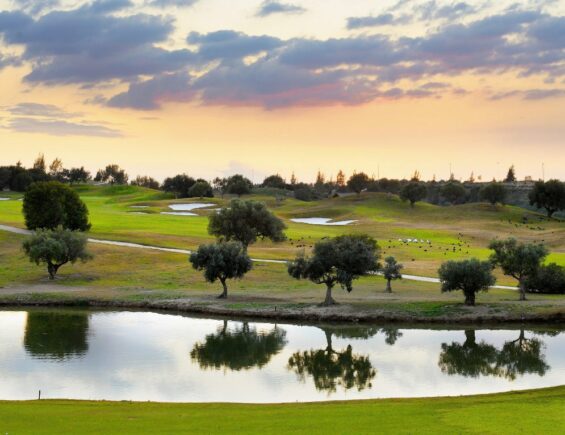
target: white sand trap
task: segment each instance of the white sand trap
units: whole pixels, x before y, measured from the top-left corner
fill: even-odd
[[[357,220],[333,221],[328,218],[322,218],[314,217],[312,218],[303,218],[291,219],[291,221],[297,223],[301,223],[315,225],[338,226],[342,226],[349,225],[353,223],[357,222]]]
[[[187,212],[161,212],[160,214],[166,215],[185,216],[199,216],[195,213]]]
[[[0,197],[0,201],[3,201],[10,200],[10,198]]]
[[[175,211],[190,211],[202,208],[210,207],[216,205],[212,203],[191,203],[189,204],[173,204],[169,205],[169,208]]]

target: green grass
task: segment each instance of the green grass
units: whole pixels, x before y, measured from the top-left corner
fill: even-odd
[[[188,298],[200,304],[221,304],[230,309],[260,309],[271,310],[275,307],[305,309],[321,302],[325,289],[308,281],[291,279],[282,264],[255,263],[253,270],[242,279],[229,283],[230,298],[225,302],[215,300],[221,285],[205,283],[201,273],[191,268],[186,255],[103,245],[90,244],[89,248],[94,255],[94,260],[85,264],[79,263],[62,267],[55,281],[48,281],[45,268],[29,262],[20,247],[24,236],[0,231],[0,302],[41,303],[62,303],[96,301],[131,302],[173,300]],[[470,309],[462,304],[463,298],[460,292],[441,293],[439,284],[403,280],[393,283],[393,294],[384,293],[385,283],[383,277],[371,276],[356,280],[351,294],[338,287],[334,291],[334,298],[343,305],[341,309],[357,311],[377,310],[389,313],[430,318],[444,316],[455,319],[462,314],[476,313],[480,315],[497,314],[551,314],[565,311],[565,298],[561,295],[529,295],[529,303],[519,303],[516,290],[494,289],[477,296],[478,307]]]
[[[560,434],[565,426],[565,386],[547,389],[454,398],[396,399],[296,404],[252,405],[238,404],[175,404],[112,402],[92,402],[57,400],[14,402],[0,402],[0,432],[10,434],[26,433],[43,434],[78,433],[119,433],[123,434],[156,433],[189,433],[224,434],[228,433],[263,434],[285,433],[302,434],[354,433],[431,434],[511,434],[519,433]]]
[[[393,255],[406,265],[405,272],[435,277],[438,266],[445,260],[472,257],[487,258],[489,254],[487,247],[490,240],[496,237],[514,236],[526,240],[544,240],[553,252],[549,260],[565,266],[565,225],[557,221],[546,221],[541,214],[514,207],[494,207],[483,204],[472,204],[450,207],[440,207],[420,202],[414,209],[402,202],[395,195],[369,194],[309,202],[299,201],[289,198],[280,203],[272,196],[253,195],[249,198],[264,201],[288,226],[288,241],[279,245],[261,241],[249,249],[254,257],[292,259],[301,246],[308,250],[320,238],[352,232],[364,232],[378,239],[385,255]],[[170,195],[158,191],[132,186],[83,186],[75,187],[88,206],[93,224],[91,233],[93,237],[170,247],[192,249],[201,244],[212,240],[207,231],[209,211],[199,210],[196,217],[161,215],[171,203],[201,202],[201,199],[173,200]],[[20,201],[1,201],[0,206],[0,223],[24,227]],[[358,220],[357,224],[345,227],[331,227],[292,223],[290,219],[297,217],[323,217]],[[406,238],[430,241],[431,245],[416,243],[404,244],[397,240]],[[220,206],[229,203],[228,197],[203,200]],[[146,215],[135,214],[132,205],[146,205]],[[501,283],[509,285],[513,281],[501,276]],[[21,194],[7,193],[3,196],[19,198]]]

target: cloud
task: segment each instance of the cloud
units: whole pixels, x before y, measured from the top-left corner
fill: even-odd
[[[347,18],[347,29],[351,30],[369,27],[381,26],[388,25],[392,25],[396,24],[396,21],[394,15],[390,13],[386,13],[376,16],[352,17]]]
[[[44,119],[17,117],[8,121],[8,128],[13,131],[23,133],[39,133],[57,136],[84,136],[107,137],[118,137],[123,136],[119,131],[102,125],[73,122],[60,120]]]
[[[59,84],[72,83],[90,83],[115,79],[128,80],[134,79],[141,75],[150,75],[178,70],[185,67],[191,58],[191,54],[187,49],[169,50],[154,45],[167,40],[175,28],[170,18],[140,14],[119,17],[112,14],[130,6],[130,2],[126,0],[106,0],[85,5],[73,10],[63,11],[53,11],[36,19],[18,11],[0,13],[0,30],[6,43],[21,45],[25,47],[22,59],[31,62],[33,66],[32,72],[25,77],[26,81],[34,83]]]
[[[452,79],[464,74],[486,75],[513,74],[518,78],[533,77],[539,79],[541,88],[550,83],[561,83],[565,77],[565,18],[551,15],[540,8],[524,9],[521,5],[495,13],[474,14],[480,9],[465,2],[404,2],[375,16],[350,17],[347,25],[353,29],[400,23],[409,12],[419,7],[418,16],[425,16],[434,24],[419,36],[376,34],[359,34],[327,39],[301,38],[283,39],[268,35],[253,35],[233,30],[218,30],[207,33],[189,32],[184,46],[175,49],[165,48],[173,37],[177,41],[174,21],[171,17],[136,13],[129,0],[106,0],[66,10],[51,11],[37,18],[20,11],[0,12],[0,33],[5,44],[23,47],[21,60],[32,70],[25,78],[28,83],[52,85],[78,83],[83,91],[95,89],[110,95],[89,97],[86,101],[91,104],[106,104],[112,107],[157,110],[166,102],[192,102],[211,105],[252,106],[267,108],[340,104],[362,104],[384,98],[435,98],[449,94],[464,94],[470,91],[449,85]],[[128,83],[127,90],[112,94],[107,90]],[[0,54],[0,67],[15,61]],[[526,99],[542,98],[543,94],[532,93]],[[271,5],[280,3],[268,2],[261,5]]]
[[[140,110],[154,110],[159,108],[164,101],[189,101],[193,99],[194,93],[189,84],[189,78],[187,73],[177,73],[175,74],[167,74],[155,77],[146,81],[130,84],[127,91],[116,95],[107,102],[107,106],[119,108],[132,108]]]
[[[553,88],[555,89],[541,89],[519,90],[510,91],[506,92],[496,93],[490,96],[490,100],[499,100],[516,97],[521,98],[524,100],[533,100],[531,101],[542,100],[552,98],[565,97],[565,89]]]
[[[285,3],[273,0],[265,0],[260,6],[256,14],[257,16],[262,17],[266,17],[275,14],[300,14],[306,12],[306,9],[298,5]]]
[[[28,12],[32,14],[37,14],[49,9],[53,9],[60,5],[60,0],[43,0],[39,1],[35,0],[12,0],[16,7],[17,6],[19,10],[23,10]]]
[[[79,113],[68,112],[57,106],[49,104],[44,104],[29,102],[24,102],[16,105],[2,108],[10,115],[7,121],[6,128],[16,132],[31,133],[40,133],[59,136],[66,136],[70,135],[83,136],[110,137],[118,137],[123,136],[119,130],[97,123],[93,123],[78,119],[83,115]]]
[[[421,4],[417,5],[413,8],[413,12],[423,20],[453,20],[463,16],[476,12],[476,8],[464,2],[456,2],[449,4],[445,4],[443,5],[434,0]]]
[[[197,3],[200,0],[150,0],[146,2],[147,5],[155,7],[190,7]]]
[[[260,36],[252,36],[239,32],[226,30],[212,32],[207,34],[202,34],[195,32],[190,33],[187,38],[187,43],[198,45],[198,58],[205,62],[217,59],[227,60],[228,59],[240,59],[249,56],[254,55],[280,47],[283,43],[280,39],[273,37],[264,35]]]
[[[34,103],[18,103],[20,104],[6,108],[5,110],[13,115],[24,116],[54,117],[61,118],[72,118],[78,116],[79,114],[67,112],[54,105]]]

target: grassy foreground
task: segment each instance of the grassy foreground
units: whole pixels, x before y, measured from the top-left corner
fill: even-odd
[[[9,434],[28,433],[40,434],[85,433],[253,433],[261,434],[280,433],[380,433],[489,434],[522,433],[555,434],[562,433],[565,422],[565,386],[554,388],[498,394],[452,398],[396,399],[298,404],[251,405],[239,404],[175,404],[112,402],[90,402],[57,400],[14,402],[0,402],[0,432]]]

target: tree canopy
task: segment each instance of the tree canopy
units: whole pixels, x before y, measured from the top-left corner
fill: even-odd
[[[23,200],[23,211],[26,225],[28,229],[33,230],[43,228],[54,229],[60,226],[66,229],[84,231],[90,230],[90,224],[88,221],[88,209],[77,193],[68,186],[56,181],[50,181],[48,182],[40,182],[32,184],[25,193]]]
[[[188,192],[188,197],[196,197],[203,198],[205,197],[210,198],[214,197],[212,187],[207,181],[202,179],[198,179],[190,188]]]
[[[400,198],[404,201],[408,201],[412,207],[418,202],[422,200],[426,197],[427,193],[427,189],[424,183],[417,181],[411,181],[402,187],[400,191]]]
[[[351,190],[359,195],[363,190],[367,188],[370,182],[370,177],[363,172],[358,172],[360,173],[355,173],[348,179],[347,183],[347,187]]]
[[[240,174],[236,174],[232,176],[227,178],[226,183],[226,192],[230,194],[234,194],[238,196],[242,196],[242,195],[251,193],[251,190],[253,186],[252,182],[247,178]]]
[[[286,183],[284,179],[278,174],[274,174],[276,175],[272,175],[265,178],[262,184],[262,187],[276,188],[281,189],[285,189],[286,187]]]
[[[169,192],[174,194],[176,198],[185,198],[190,197],[190,189],[196,182],[196,180],[186,174],[179,174],[173,177],[166,178],[163,183],[162,188],[164,191]]]
[[[241,242],[245,248],[259,239],[269,239],[275,242],[280,242],[286,239],[284,232],[286,225],[281,220],[268,210],[265,204],[261,202],[250,200],[243,200],[235,199],[230,202],[230,206],[221,208],[218,213],[212,214],[209,218],[208,233],[226,241],[235,240]]]
[[[108,182],[111,184],[118,184],[120,185],[127,184],[129,178],[124,169],[122,169],[119,165],[115,164],[108,164],[104,169],[100,169],[97,173],[95,177],[94,181],[103,182]]]
[[[442,186],[440,190],[441,195],[445,200],[451,204],[458,204],[464,202],[467,192],[464,186],[460,183],[456,181],[450,181]]]
[[[190,255],[189,260],[194,269],[204,271],[204,277],[208,282],[213,283],[218,280],[222,283],[223,291],[219,297],[225,299],[228,295],[228,289],[226,281],[229,279],[236,279],[241,278],[252,269],[252,262],[242,244],[236,241],[232,241],[198,246],[198,250]]]
[[[482,201],[486,201],[495,206],[498,203],[504,205],[507,194],[506,187],[502,183],[492,182],[482,187],[479,194]]]
[[[474,259],[459,261],[449,261],[441,265],[438,272],[442,287],[441,288],[442,292],[447,292],[459,290],[463,291],[466,305],[475,305],[475,294],[480,291],[487,291],[489,287],[495,284],[496,280],[492,272],[493,266],[489,261],[484,262]]]
[[[379,249],[376,240],[366,235],[343,235],[335,238],[320,241],[315,244],[311,256],[307,256],[302,253],[293,261],[288,264],[288,274],[296,279],[307,279],[317,284],[326,284],[326,297],[323,305],[330,305],[335,304],[332,294],[332,289],[337,283],[348,292],[352,292],[352,284],[354,280],[370,272],[374,272],[378,270]]]
[[[23,247],[24,251],[31,261],[38,265],[43,263],[47,265],[48,274],[50,279],[54,279],[60,267],[70,262],[73,264],[78,261],[86,262],[93,257],[86,249],[87,241],[86,235],[80,232],[68,230],[60,227],[54,230],[46,229],[40,229],[26,239],[23,243]]]
[[[526,291],[533,293],[565,294],[565,267],[552,263],[550,264],[540,266],[533,275],[526,277],[525,284]]]
[[[519,282],[520,294],[520,300],[526,300],[525,291],[526,293],[526,280],[530,277],[535,276],[542,263],[549,253],[546,247],[541,244],[531,244],[519,243],[515,238],[511,238],[504,240],[494,240],[490,243],[489,248],[494,251],[490,258],[491,262],[502,269],[505,274],[514,278]]]
[[[565,183],[555,179],[546,182],[540,181],[536,182],[533,189],[529,194],[529,199],[530,205],[535,206],[539,209],[543,208],[546,210],[548,217],[552,217],[556,212],[565,210]]]

